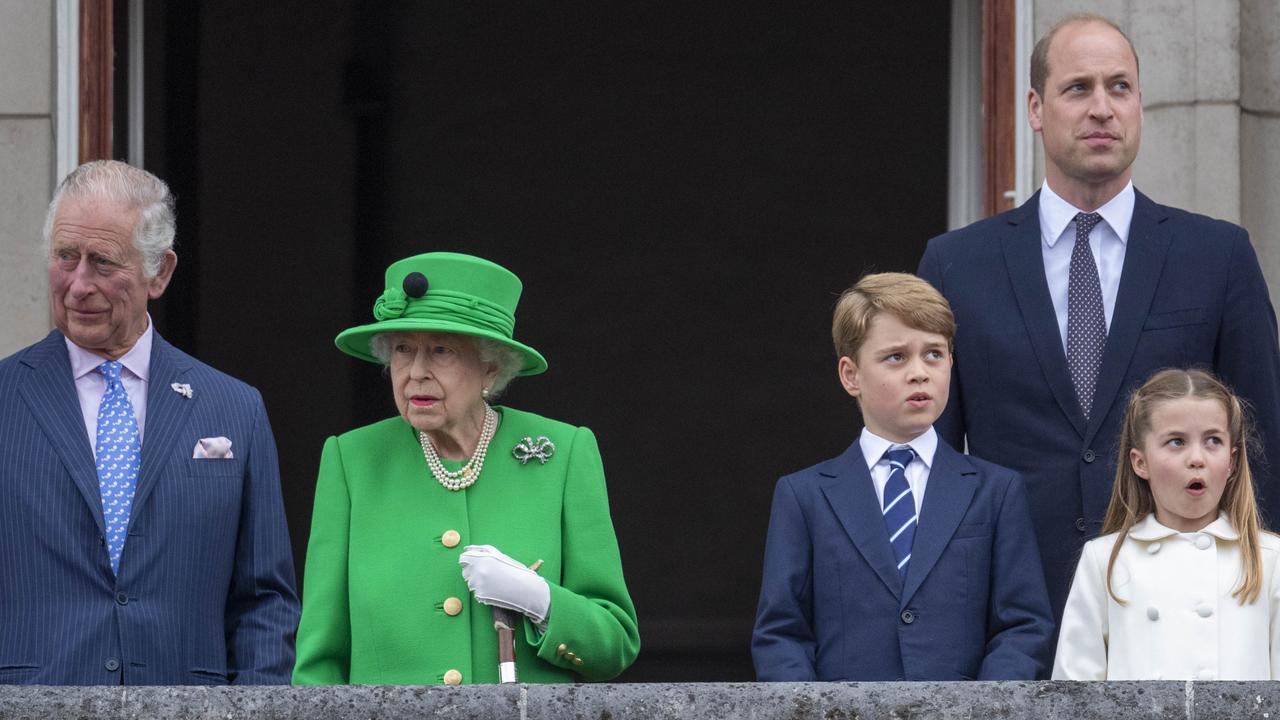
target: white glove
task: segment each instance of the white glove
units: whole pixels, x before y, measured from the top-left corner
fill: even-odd
[[[549,612],[550,590],[547,581],[528,568],[490,545],[474,545],[465,547],[459,558],[464,580],[477,600],[483,604],[505,608],[523,613],[539,625],[544,625]]]

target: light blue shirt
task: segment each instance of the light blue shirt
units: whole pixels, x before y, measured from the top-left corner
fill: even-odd
[[[1070,260],[1075,242],[1075,215],[1084,211],[1076,208],[1053,192],[1046,181],[1042,186],[1039,203],[1039,217],[1042,239],[1042,256],[1048,285],[1065,353],[1066,349]],[[1114,197],[1095,211],[1103,218],[1090,233],[1089,242],[1098,270],[1106,323],[1109,330],[1115,308],[1135,202],[1135,193],[1131,181]]]

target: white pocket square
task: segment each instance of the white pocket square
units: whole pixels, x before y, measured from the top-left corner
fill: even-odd
[[[231,448],[232,442],[228,438],[219,436],[211,438],[203,438],[198,441],[194,449],[193,459],[230,459],[234,458]]]

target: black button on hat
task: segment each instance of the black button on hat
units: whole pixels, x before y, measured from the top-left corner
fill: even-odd
[[[429,285],[427,278],[422,272],[412,272],[405,276],[403,283],[403,289],[406,295],[412,298],[421,298],[427,292]]]

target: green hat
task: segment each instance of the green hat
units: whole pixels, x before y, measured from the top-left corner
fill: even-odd
[[[378,322],[347,329],[334,338],[336,346],[345,353],[366,361],[381,362],[370,353],[370,340],[376,334],[390,332],[429,332],[452,333],[488,338],[517,350],[525,359],[517,375],[523,376],[539,374],[547,370],[547,361],[536,350],[513,339],[514,315],[523,286],[518,277],[503,267],[478,257],[451,252],[434,252],[413,256],[393,263],[385,273],[386,288],[374,304],[373,313]]]

